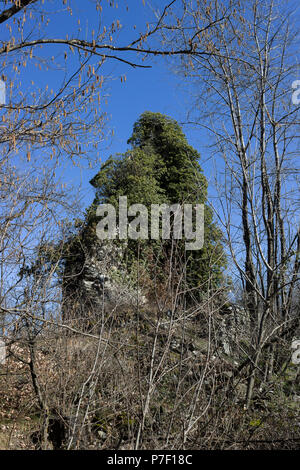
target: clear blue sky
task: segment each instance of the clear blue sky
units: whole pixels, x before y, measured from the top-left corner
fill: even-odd
[[[191,89],[177,77],[162,58],[152,58],[147,63],[152,68],[148,69],[133,68],[115,61],[107,62],[102,71],[103,75],[111,77],[108,81],[106,90],[108,94],[107,103],[103,110],[107,112],[109,116],[108,129],[114,129],[114,136],[111,142],[103,142],[101,156],[103,162],[111,154],[118,152],[124,152],[127,148],[127,140],[131,135],[133,124],[145,110],[167,114],[181,123],[186,120],[186,113],[191,103]],[[107,5],[103,11],[103,24],[108,25],[118,18],[123,26],[119,36],[118,43],[124,45],[135,39],[138,33],[145,30],[145,24],[154,20],[153,13],[149,6],[143,4],[143,0],[120,0],[118,9],[109,7],[109,2],[103,1],[103,5]],[[95,28],[94,6],[91,1],[76,0],[73,17],[68,13],[62,12],[62,0],[53,0],[52,4],[46,1],[50,23],[46,30],[48,36],[65,38],[66,32],[71,36],[77,29],[77,19],[80,18],[83,31],[89,32]],[[89,185],[89,181],[100,168],[89,169],[85,168],[81,169],[68,164],[62,176],[65,181],[71,182],[76,189],[81,188],[83,206],[87,207],[93,200],[93,188]],[[201,156],[200,162],[209,181],[214,171],[211,164],[207,147],[210,142],[210,137],[203,131],[184,125],[184,130],[190,144],[198,150]],[[42,88],[48,83],[50,87],[61,79],[59,72],[51,69],[45,72],[29,66],[22,74],[22,85],[25,90],[30,87],[31,79]],[[61,46],[46,47],[40,53],[50,56],[61,52]],[[151,4],[161,9],[169,0],[151,0]],[[125,74],[127,78],[126,82],[121,83],[120,76]],[[139,61],[137,56],[129,56],[134,60]],[[213,184],[209,189],[214,193]]]
[[[106,109],[110,117],[108,126],[114,130],[114,137],[103,150],[103,161],[111,154],[118,152],[124,152],[128,148],[127,141],[131,134],[134,123],[145,110],[167,114],[181,123],[185,121],[187,108],[190,101],[190,96],[188,91],[167,64],[164,59],[151,57],[146,64],[153,66],[149,69],[143,69],[127,67],[123,64],[110,62],[107,66],[108,74],[116,78],[109,81],[108,97]],[[119,17],[124,27],[124,33],[120,39],[123,37],[125,43],[135,37],[133,25],[137,25],[136,31],[141,31],[146,23],[153,14],[147,5],[143,6],[142,0],[128,0],[129,9],[127,13],[124,9],[111,9],[107,12],[112,16]],[[93,196],[93,190],[88,183],[89,179],[95,174],[95,170],[87,170],[80,175],[79,169],[76,173],[76,181],[81,182],[83,191],[86,196],[86,200],[90,202]],[[205,158],[205,142],[203,142],[203,136],[199,135],[199,128],[196,133],[189,126],[184,128],[190,142]],[[168,2],[160,0],[152,3],[160,6]],[[126,74],[126,82],[121,83],[119,76]],[[203,163],[207,175],[210,166]]]
[[[108,61],[101,73],[112,78],[107,83],[108,99],[104,109],[109,115],[108,129],[114,129],[114,137],[102,145],[101,157],[103,162],[111,154],[118,152],[123,152],[128,148],[127,140],[131,135],[133,124],[145,110],[166,114],[182,123],[185,119],[190,96],[187,85],[183,86],[173,72],[162,58],[152,58],[144,65],[152,65],[150,69],[133,68],[115,61]],[[114,19],[118,18],[123,26],[117,43],[125,44],[136,38],[138,32],[144,31],[146,22],[154,19],[151,9],[140,0],[121,0],[118,8],[104,7],[103,18],[105,24],[110,25]],[[50,22],[46,32],[54,37],[64,37],[69,30],[70,34],[77,29],[77,19],[81,16],[81,25],[90,32],[94,27],[94,9],[89,2],[77,1],[79,7],[72,17],[68,13],[56,15],[56,10],[62,6],[62,0],[54,0],[49,13]],[[65,166],[65,170],[62,174],[63,179],[72,182],[73,186],[81,189],[83,206],[87,206],[92,202],[94,193],[93,188],[89,185],[89,181],[100,168],[90,169],[81,169],[74,167],[70,164]],[[27,75],[22,85],[26,87],[26,81],[34,80],[37,85],[56,83],[59,75],[57,71],[40,72],[36,69],[27,70]],[[184,128],[190,144],[197,148],[205,159],[205,141],[199,133],[199,128],[196,133],[189,128]],[[45,55],[50,56],[58,52],[58,46],[48,47]],[[155,6],[160,8],[169,2],[162,0],[155,0],[150,3]],[[205,174],[208,175],[210,166],[203,161],[202,164],[205,170]],[[126,74],[126,82],[121,83],[120,76]],[[130,58],[141,63],[140,59],[131,54]],[[135,24],[137,29],[132,29]]]

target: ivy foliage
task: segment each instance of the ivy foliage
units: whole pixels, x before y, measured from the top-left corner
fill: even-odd
[[[128,206],[137,203],[145,205],[151,215],[151,204],[205,204],[205,213],[204,245],[201,250],[185,251],[184,240],[177,240],[177,255],[182,260],[181,269],[183,265],[183,260],[187,262],[187,279],[188,287],[201,291],[218,287],[224,280],[223,274],[226,264],[226,259],[222,242],[222,233],[213,220],[213,213],[207,202],[207,180],[199,163],[200,156],[196,149],[189,145],[185,135],[177,122],[169,117],[158,113],[144,112],[134,125],[132,134],[127,143],[132,147],[125,153],[112,156],[101,166],[100,170],[90,182],[96,190],[95,199],[87,211],[85,234],[86,242],[93,243],[93,239],[96,235],[96,225],[99,220],[96,216],[96,209],[99,204],[110,203],[115,207],[118,215],[119,196],[127,196]],[[162,242],[151,240],[142,240],[138,243],[133,240],[128,240],[127,251],[127,261],[132,267],[138,258],[152,260],[158,260],[163,273],[163,267],[169,262],[171,247],[171,242],[165,241],[162,250]]]

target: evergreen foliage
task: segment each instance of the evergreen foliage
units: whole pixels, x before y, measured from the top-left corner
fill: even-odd
[[[85,235],[87,243],[92,243],[92,239],[96,236],[95,229],[97,221],[96,212],[97,206],[102,203],[110,203],[118,210],[119,196],[127,196],[128,205],[137,203],[144,204],[150,210],[151,204],[169,204],[180,203],[205,204],[205,240],[203,249],[185,252],[184,240],[177,240],[177,255],[181,260],[181,270],[184,262],[187,258],[187,279],[188,287],[198,292],[219,287],[224,280],[223,273],[226,263],[222,240],[222,233],[213,220],[212,210],[207,204],[207,182],[199,163],[200,155],[194,148],[189,145],[181,128],[175,120],[159,113],[144,112],[134,126],[132,135],[128,141],[132,148],[125,153],[112,156],[103,164],[100,170],[90,182],[96,190],[95,200],[87,212]],[[162,273],[169,259],[172,242],[164,241],[162,250],[162,241],[142,240],[138,243],[132,240],[128,240],[127,252],[127,260],[130,268],[138,256],[142,259],[156,259],[156,266],[158,258]]]

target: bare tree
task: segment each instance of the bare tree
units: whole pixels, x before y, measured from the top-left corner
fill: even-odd
[[[183,1],[186,17],[177,41],[184,43],[197,40],[193,57],[182,58],[183,73],[193,81],[196,87],[197,101],[188,121],[208,130],[214,141],[212,148],[219,170],[216,183],[218,189],[219,204],[214,204],[220,221],[223,225],[235,271],[241,278],[244,294],[244,304],[249,315],[251,328],[250,357],[246,363],[250,368],[245,407],[249,407],[253,394],[256,371],[263,373],[263,380],[268,380],[274,372],[274,361],[278,359],[277,370],[281,363],[280,352],[276,345],[281,339],[291,340],[292,334],[299,325],[299,313],[295,312],[293,305],[294,294],[299,283],[299,254],[300,242],[297,168],[296,164],[298,145],[299,107],[291,103],[292,85],[297,69],[294,52],[297,42],[297,36],[292,24],[293,1],[289,8],[273,0],[267,1],[254,0],[249,2],[229,1],[219,1],[210,6],[196,1]],[[211,57],[199,57],[196,49],[212,51]],[[209,30],[199,33],[206,25],[215,23]],[[197,112],[201,105],[201,117]]]

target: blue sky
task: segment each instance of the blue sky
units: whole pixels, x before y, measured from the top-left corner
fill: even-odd
[[[188,88],[187,80],[184,84],[174,73],[162,58],[151,57],[146,64],[152,67],[148,69],[133,68],[119,62],[109,61],[104,65],[102,73],[109,78],[106,83],[107,103],[102,110],[108,113],[109,119],[106,130],[114,129],[114,138],[102,144],[101,157],[103,163],[110,154],[127,151],[127,140],[131,135],[133,124],[144,111],[158,112],[169,115],[180,123],[186,121],[186,113],[191,105],[191,97],[192,85]],[[119,8],[111,8],[104,0],[103,5],[107,5],[103,12],[103,24],[110,25],[117,17],[123,26],[119,34],[118,43],[124,45],[135,39],[139,32],[144,31],[146,22],[154,18],[153,13],[149,6],[144,4],[143,0],[121,0]],[[51,20],[46,30],[48,36],[65,38],[66,33],[75,34],[77,27],[77,19],[81,17],[81,23],[84,33],[89,34],[95,27],[94,7],[90,1],[78,0],[72,16],[68,13],[62,11],[62,0],[53,0],[52,4],[47,2],[47,17]],[[83,207],[87,207],[92,202],[94,193],[93,188],[89,185],[89,181],[100,168],[89,169],[83,161],[82,169],[75,167],[70,163],[64,165],[61,175],[64,181],[72,184],[78,194],[81,194]],[[209,157],[211,153],[207,148],[211,141],[211,137],[199,128],[194,129],[189,126],[183,126],[190,144],[198,150],[201,156],[200,162],[206,176],[210,182],[210,192],[214,195],[213,176],[215,170]],[[34,80],[36,86],[43,88],[48,82],[50,87],[55,85],[61,77],[60,73],[56,70],[40,71],[33,67],[28,67],[21,78],[23,89],[29,89],[31,80]],[[61,46],[48,46],[40,53],[49,56],[62,53]],[[151,4],[162,9],[168,0],[151,0]],[[136,55],[129,55],[134,61],[141,61]],[[126,75],[127,81],[122,83],[120,79],[121,75]]]
[[[145,65],[152,65],[147,69],[135,68],[113,61],[106,63],[101,74],[111,77],[106,83],[107,103],[102,110],[108,113],[109,119],[106,130],[114,129],[114,136],[102,145],[101,158],[104,162],[109,155],[119,152],[124,152],[128,148],[127,141],[131,134],[134,123],[144,111],[159,112],[170,116],[182,124],[185,120],[190,97],[186,83],[183,87],[180,81],[162,58],[151,57]],[[104,24],[110,25],[114,19],[119,18],[123,27],[119,35],[118,42],[125,44],[135,39],[138,33],[144,31],[146,22],[154,18],[151,9],[140,0],[122,0],[118,8],[107,7],[103,13]],[[82,18],[81,24],[90,32],[94,27],[94,11],[89,2],[76,2],[80,8],[71,17],[68,13],[56,15],[56,10],[61,4],[61,0],[55,0],[49,13],[50,23],[46,33],[58,37],[63,37],[67,31],[76,31],[78,17]],[[100,168],[89,169],[84,164],[82,170],[67,163],[61,177],[71,183],[76,189],[80,189],[83,207],[87,206],[93,201],[94,189],[89,185],[89,181]],[[47,83],[55,83],[59,74],[55,71],[40,72],[35,69],[25,78],[29,81],[33,78],[36,84],[40,86]],[[189,142],[205,157],[205,144],[201,135],[186,126],[185,130]],[[48,47],[46,54],[50,56],[58,52],[58,47]],[[166,2],[156,1],[150,3],[155,6],[161,8]],[[205,173],[209,173],[210,165],[203,162]],[[126,82],[121,83],[120,75],[126,75]],[[137,62],[141,63],[140,59],[132,55],[129,57]]]

